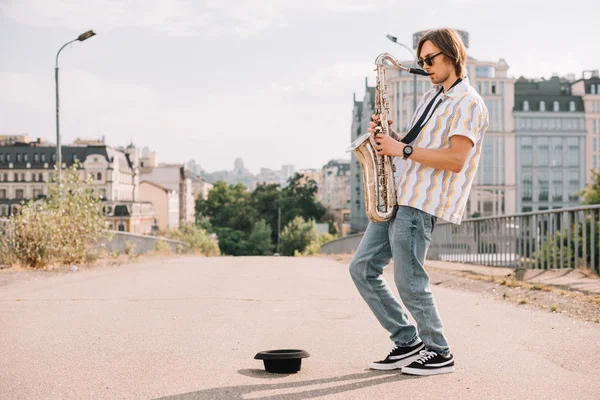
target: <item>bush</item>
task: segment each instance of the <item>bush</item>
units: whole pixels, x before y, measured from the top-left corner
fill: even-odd
[[[54,262],[62,264],[84,263],[92,259],[97,251],[96,244],[105,235],[106,222],[101,212],[101,198],[88,187],[92,182],[91,177],[86,180],[80,178],[80,163],[75,163],[72,167],[63,171],[61,186],[55,181],[48,183],[48,197],[35,201],[30,201],[22,206],[20,213],[10,218],[5,228],[6,233],[0,240],[0,263],[11,265],[18,264],[39,268]]]
[[[272,255],[274,246],[271,237],[271,228],[263,218],[254,225],[254,226],[248,238],[248,243],[250,247],[253,251],[253,255]]]
[[[321,233],[312,241],[308,245],[305,250],[298,255],[313,255],[321,253],[321,246],[324,244],[337,239],[337,235],[333,235],[328,233]]]
[[[317,239],[318,233],[315,227],[315,223],[312,219],[307,222],[301,216],[297,216],[285,227],[281,233],[280,239],[281,251],[282,255],[287,256],[292,256],[298,253],[303,253],[309,244]]]
[[[206,256],[216,256],[220,255],[219,243],[216,237],[200,227],[191,223],[183,223],[178,230],[168,232],[167,236],[172,239],[180,241],[184,244],[184,248],[178,250],[185,252],[199,253]]]
[[[171,252],[171,248],[166,241],[162,240],[157,240],[155,241],[154,250],[158,253],[165,253],[170,254]]]

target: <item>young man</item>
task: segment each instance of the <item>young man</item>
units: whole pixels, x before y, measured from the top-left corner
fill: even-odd
[[[440,218],[456,224],[460,224],[481,154],[483,138],[488,126],[488,111],[481,97],[470,85],[466,73],[466,52],[463,42],[455,31],[450,29],[438,29],[427,33],[419,42],[417,50],[420,66],[427,70],[434,87],[424,95],[413,117],[412,131],[416,130],[420,133],[412,143],[406,144],[399,141],[404,137],[392,131],[392,136],[376,135],[378,155],[394,156],[396,193],[398,207],[395,215],[391,220],[381,223],[370,222],[350,266],[350,273],[358,290],[383,327],[388,331],[395,346],[386,358],[371,364],[371,368],[381,370],[400,369],[404,374],[429,375],[454,372],[454,362],[434,298],[429,286],[429,278],[424,268],[424,262],[436,220]],[[394,280],[402,301],[416,322],[416,327],[410,323],[398,300],[394,297],[382,274],[384,268],[393,259],[394,263]],[[375,115],[369,131],[373,133],[377,120]]]

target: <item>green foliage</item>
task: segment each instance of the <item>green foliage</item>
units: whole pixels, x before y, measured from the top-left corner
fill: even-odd
[[[178,248],[178,253],[184,252],[188,252],[196,254],[201,254],[207,256],[215,256],[220,255],[219,243],[216,237],[208,232],[200,226],[190,223],[184,223],[180,225],[179,229],[167,232],[167,237],[183,242],[183,248]]]
[[[272,255],[274,246],[271,237],[271,228],[263,218],[254,225],[254,226],[249,236],[248,241],[249,246],[252,251],[254,255]]]
[[[298,253],[303,253],[309,244],[318,239],[318,233],[316,229],[314,220],[305,221],[303,217],[297,216],[283,229],[280,240],[281,250],[281,254],[285,256],[292,256]]]
[[[588,215],[585,221],[580,221],[576,227],[573,223],[569,228],[571,233],[570,238],[566,231],[556,232],[554,236],[548,237],[534,253],[533,260],[534,266],[537,260],[538,266],[543,269],[549,269],[554,268],[555,260],[558,269],[561,265],[561,258],[564,267],[570,266],[576,268],[583,265],[590,266],[593,252],[596,266],[600,261],[600,224],[597,219],[592,220],[591,215]],[[592,223],[594,223],[594,239],[595,243],[592,243]],[[586,230],[586,241],[583,240],[584,226]],[[586,250],[586,255],[585,260],[583,255],[584,245]],[[575,251],[577,251],[577,258],[575,258]]]
[[[171,253],[171,248],[166,241],[162,240],[157,240],[155,241],[154,250],[158,253],[163,254],[167,254]]]
[[[222,228],[215,228],[215,232],[218,238],[221,253],[230,255],[241,256],[252,255],[249,242],[246,239],[246,234],[242,231],[233,229],[228,227]]]
[[[600,204],[600,172],[594,170],[592,172],[593,176],[593,180],[592,184],[588,185],[583,192],[584,204],[591,205]]]
[[[311,255],[320,254],[322,245],[331,241],[337,239],[337,235],[333,235],[328,233],[322,233],[317,235],[317,236],[314,240],[310,242],[306,248],[300,255]]]
[[[48,188],[48,197],[24,204],[19,214],[12,217],[5,228],[7,233],[0,240],[0,263],[9,264],[21,264],[39,268],[54,262],[64,264],[88,262],[94,258],[98,240],[105,236],[106,221],[101,212],[101,198],[89,188],[93,178],[81,179],[80,163],[76,163],[70,168],[62,171],[62,183],[59,187],[58,182],[50,182]]]
[[[279,210],[281,210],[281,227],[286,227],[295,217],[300,216],[307,220],[322,221],[326,216],[326,209],[316,200],[317,186],[313,180],[307,181],[303,175],[297,173],[283,189],[277,184],[259,184],[253,192],[249,192],[243,185],[227,185],[223,180],[215,183],[206,200],[198,199],[196,203],[197,219],[196,223],[218,236],[221,254],[238,255],[265,255],[272,254],[274,245],[277,241],[279,222]]]

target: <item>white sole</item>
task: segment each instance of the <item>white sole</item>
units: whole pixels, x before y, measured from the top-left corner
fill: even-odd
[[[422,356],[418,351],[417,354],[408,357],[397,361],[398,362],[388,364],[384,364],[372,363],[370,366],[371,369],[378,370],[389,370],[400,369],[408,365],[417,360]]]
[[[440,374],[451,373],[455,372],[455,366],[454,365],[446,367],[431,369],[425,369],[409,368],[402,368],[401,372],[404,374],[424,376],[427,376]]]

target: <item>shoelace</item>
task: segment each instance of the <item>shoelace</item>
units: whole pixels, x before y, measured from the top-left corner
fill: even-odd
[[[427,361],[433,358],[438,354],[434,352],[426,350],[422,350],[421,352],[420,350],[421,357],[417,360],[415,361],[418,363],[423,364]]]
[[[399,347],[400,346],[394,346],[393,348],[388,355],[388,357],[392,355]]]

